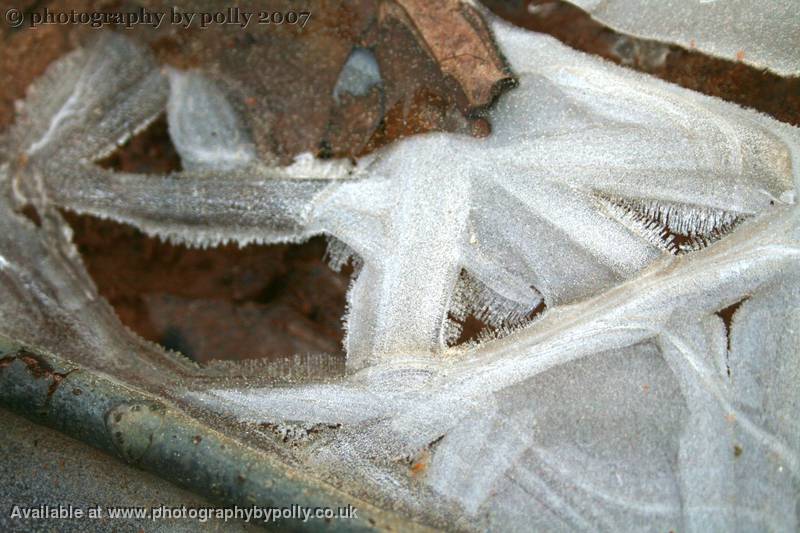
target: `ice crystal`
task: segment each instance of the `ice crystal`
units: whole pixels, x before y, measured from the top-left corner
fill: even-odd
[[[256,158],[249,135],[223,91],[197,72],[160,71],[147,52],[117,34],[59,60],[31,89],[4,149],[0,202],[0,334],[114,372],[161,372],[166,355],[124,331],[87,276],[57,208],[113,218],[160,237],[191,246],[299,241],[320,233],[330,236],[329,259],[335,268],[356,257],[347,315],[347,375],[321,382],[264,387],[190,385],[183,399],[270,430],[278,441],[292,441],[298,460],[357,495],[411,511],[419,520],[447,520],[459,528],[659,530],[796,530],[800,455],[800,363],[796,323],[800,306],[798,209],[793,200],[800,178],[800,132],[759,114],[584,56],[547,37],[493,23],[497,41],[519,77],[519,87],[503,97],[491,114],[493,133],[485,140],[440,133],[407,139],[351,165],[300,156],[293,166],[278,168]],[[184,169],[167,177],[106,171],[92,164],[164,111]],[[457,331],[452,321],[473,313],[508,334],[464,348],[447,348]],[[745,299],[734,315],[729,333],[717,312]],[[40,228],[20,214],[23,206],[33,205],[41,218]],[[528,325],[524,323],[543,302],[547,310]]]

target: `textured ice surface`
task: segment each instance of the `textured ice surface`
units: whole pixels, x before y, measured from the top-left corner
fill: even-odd
[[[170,131],[170,135],[186,169],[205,168],[224,170],[245,166],[255,160],[255,147],[230,104],[218,88],[198,74],[170,71],[170,95],[167,107]]]
[[[0,167],[0,334],[112,372],[186,371],[186,367],[125,331],[96,291],[80,261],[56,206],[127,222],[155,235],[190,245],[298,241],[323,232],[332,238],[331,263],[339,266],[352,254],[359,268],[348,297],[347,377],[263,388],[198,385],[184,392],[187,400],[245,421],[264,424],[310,469],[362,497],[408,510],[421,520],[444,520],[464,529],[631,530],[797,530],[800,469],[798,320],[800,313],[800,214],[794,200],[800,177],[800,131],[762,115],[637,74],[570,50],[551,38],[494,24],[495,37],[521,82],[492,109],[493,134],[484,140],[439,133],[405,140],[351,165],[301,156],[291,167],[275,168],[251,155],[249,137],[223,92],[194,72],[160,72],[146,52],[113,34],[55,64],[31,90],[3,152],[9,154]],[[164,110],[185,170],[166,176],[121,174],[91,164]],[[448,348],[460,318],[471,312],[502,328],[507,335],[466,348]],[[728,327],[716,312],[744,300]],[[25,203],[38,209],[41,227],[18,213]],[[523,319],[544,301],[548,310],[530,325]]]
[[[643,2],[639,0],[567,0],[589,13],[597,20],[619,31],[650,39],[679,44],[685,48],[695,48],[706,53],[730,60],[738,60],[760,68],[766,68],[782,75],[800,76],[800,10],[796,0],[771,0],[758,2],[750,0],[667,0]]]
[[[171,74],[169,105],[170,130],[187,171],[160,179],[68,165],[45,179],[51,200],[68,208],[134,223],[146,231],[190,244],[207,245],[229,240],[271,242],[300,240],[321,232],[335,237],[360,258],[362,265],[349,295],[347,353],[352,369],[392,354],[441,352],[458,332],[447,313],[464,306],[482,309],[495,322],[534,310],[542,298],[548,307],[578,301],[628,279],[657,258],[683,249],[672,242],[677,234],[685,237],[682,247],[692,250],[715,240],[792,189],[789,153],[779,126],[736,107],[570,53],[544,37],[504,31],[505,51],[521,75],[522,85],[502,100],[494,113],[495,134],[485,140],[443,134],[429,135],[396,144],[350,172],[344,168],[326,180],[298,178],[291,169],[273,169],[253,160],[246,137],[220,93],[196,74]],[[464,271],[488,290],[472,291],[475,301],[454,298]],[[309,176],[328,170],[314,161],[307,162]],[[208,116],[211,126],[196,117]]]

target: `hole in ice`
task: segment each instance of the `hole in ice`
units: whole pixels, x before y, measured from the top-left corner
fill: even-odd
[[[203,363],[213,359],[244,359],[325,353],[342,358],[342,323],[350,272],[347,264],[341,273],[334,272],[325,262],[326,240],[320,236],[300,245],[225,245],[210,249],[197,249],[166,243],[143,234],[131,226],[83,215],[63,213],[74,232],[74,241],[99,291],[111,304],[122,322],[137,334]]]
[[[630,230],[655,245],[675,255],[679,255],[700,250],[721,239],[732,231],[748,217],[721,209],[655,200],[615,197],[598,194],[598,198],[610,214],[614,216]]]
[[[143,130],[132,137],[119,147],[110,155],[96,163],[100,167],[110,170],[143,174],[163,174],[182,171],[180,157],[171,141],[168,131],[166,115],[162,114]]]
[[[482,334],[486,334],[490,335],[494,332],[495,328],[476,318],[474,314],[470,314],[463,321],[459,321],[450,314],[449,318],[457,323],[461,325],[461,331],[459,337],[450,345],[454,346],[458,346],[468,342],[477,343]]]
[[[448,318],[455,323],[461,326],[460,334],[456,340],[448,344],[449,346],[474,345],[490,340],[502,337],[511,330],[529,323],[533,321],[545,312],[546,306],[543,299],[537,307],[524,317],[524,319],[516,323],[512,326],[493,326],[476,317],[474,313],[470,314],[463,321],[457,320],[452,314],[448,314]]]
[[[181,329],[170,325],[163,333],[159,341],[162,346],[167,349],[176,352],[178,352],[191,359],[197,360],[197,356],[191,344],[188,339],[186,339]]]
[[[518,328],[530,323],[546,311],[544,300],[537,289],[531,285],[530,293],[517,301],[508,300],[496,294],[466,271],[462,270],[446,323],[448,346],[470,346],[501,337]]]
[[[731,338],[733,317],[740,307],[748,298],[743,298],[735,303],[716,312],[715,314],[721,318],[724,325],[727,344],[726,362],[731,349]],[[730,366],[728,364],[727,371],[729,377],[731,374]]]
[[[31,204],[26,204],[19,210],[19,214],[23,215],[25,217],[33,223],[37,227],[41,227],[41,219],[35,207]]]

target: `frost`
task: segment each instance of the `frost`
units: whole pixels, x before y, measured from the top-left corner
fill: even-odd
[[[260,425],[297,452],[296,460],[360,496],[464,529],[796,530],[800,467],[798,322],[800,305],[800,214],[794,200],[800,177],[800,132],[761,115],[582,55],[546,37],[494,23],[497,41],[520,79],[491,112],[493,134],[483,140],[441,133],[407,139],[355,163],[318,161],[306,154],[281,169],[255,158],[249,136],[224,93],[197,73],[161,73],[148,53],[115,34],[58,62],[32,87],[3,153],[25,154],[0,165],[0,258],[0,334],[116,374],[141,376],[191,372],[189,366],[125,332],[86,274],[56,206],[130,223],[151,234],[192,246],[300,241],[321,233],[329,236],[329,260],[336,269],[354,257],[356,274],[347,299],[347,375],[317,379],[297,369],[303,357],[271,370],[288,382],[266,387],[192,382],[181,398],[207,410]],[[165,110],[185,170],[165,176],[114,173],[91,164]],[[465,347],[447,347],[458,332],[453,322],[474,313],[506,334]],[[42,220],[41,229],[18,213],[23,205],[34,205]],[[718,311],[742,301],[727,332]]]
[[[685,48],[696,48],[706,53],[730,60],[738,60],[760,68],[767,68],[781,75],[795,76],[800,75],[800,53],[797,46],[800,41],[800,12],[793,0],[777,0],[770,2],[753,2],[749,0],[686,0],[642,3],[636,0],[567,0],[590,14],[593,18],[619,31],[640,37],[679,44]]]
[[[800,469],[796,410],[800,400],[795,384],[800,375],[795,338],[783,334],[798,314],[798,216],[794,210],[770,216],[712,247],[675,262],[660,262],[638,279],[623,284],[600,297],[551,312],[535,325],[483,346],[457,360],[398,360],[371,367],[340,383],[308,385],[288,389],[217,389],[189,395],[203,404],[254,422],[303,419],[307,424],[342,424],[336,434],[317,442],[309,465],[347,477],[346,471],[359,471],[367,488],[392,499],[413,488],[410,473],[391,462],[439,438],[424,480],[438,497],[451,500],[479,522],[474,527],[594,530],[599,523],[609,530],[670,529],[708,530],[795,529],[796,482]],[[760,317],[749,315],[749,299],[734,316],[731,377],[716,363],[715,354],[725,350],[725,332],[714,312],[746,294],[758,294]],[[756,327],[749,334],[768,343],[755,346],[739,328]],[[777,312],[781,321],[767,318]],[[754,502],[752,494],[766,495]]]

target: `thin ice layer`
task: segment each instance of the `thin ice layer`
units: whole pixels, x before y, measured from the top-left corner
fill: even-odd
[[[163,109],[168,85],[156,68],[151,54],[120,35],[109,32],[101,34],[92,47],[76,50],[50,66],[44,75],[29,88],[26,100],[22,103],[14,129],[15,141],[29,159],[38,161],[42,166],[70,161],[99,159],[105,156],[153,119]]]
[[[636,0],[567,0],[589,13],[593,18],[619,31],[641,37],[675,44],[734,61],[741,61],[759,68],[766,68],[780,75],[789,76],[800,76],[800,11],[795,0],[773,0],[758,2],[747,0],[666,0],[655,2],[643,2]]]
[[[333,90],[333,97],[338,101],[341,96],[345,94],[356,96],[362,96],[367,94],[371,88],[381,83],[382,80],[378,63],[372,51],[366,48],[356,47],[351,53],[343,66],[336,84]]]
[[[198,73],[171,70],[169,74],[170,84],[170,95],[167,107],[170,136],[181,158],[184,169],[203,168],[217,170],[225,170],[245,166],[255,161],[255,147],[246,129],[223,93],[218,87]]]

